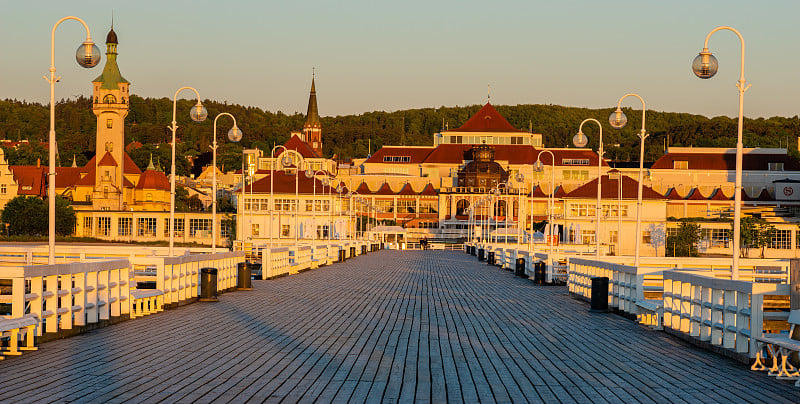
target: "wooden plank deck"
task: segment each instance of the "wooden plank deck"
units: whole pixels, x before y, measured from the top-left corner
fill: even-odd
[[[39,350],[0,361],[0,402],[395,402],[568,402],[591,403],[618,402],[800,402],[800,389],[751,370],[747,366],[694,347],[660,332],[650,331],[614,314],[588,314],[588,305],[569,296],[564,287],[540,287],[457,251],[381,251],[315,270],[270,281],[254,281],[254,291],[222,294],[218,303],[198,303],[61,340],[43,343]]]

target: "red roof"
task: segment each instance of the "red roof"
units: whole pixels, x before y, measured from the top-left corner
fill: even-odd
[[[417,194],[413,189],[410,183],[406,183],[398,193],[397,191],[397,195],[417,195]]]
[[[674,161],[688,161],[688,170],[724,170],[735,171],[735,153],[684,153],[676,152],[666,154],[653,163],[651,169],[674,169]],[[743,153],[743,170],[758,171],[767,171],[769,163],[783,163],[785,171],[800,171],[800,162],[786,154],[775,154]]]
[[[132,159],[127,153],[123,153],[124,166],[123,167],[125,174],[141,174],[142,172],[135,163]]]
[[[264,177],[251,184],[248,184],[245,188],[245,192],[249,192],[260,193],[270,193],[270,188],[271,182],[274,186],[274,193],[285,194],[295,194],[297,185],[297,193],[306,195],[315,193],[320,196],[331,192],[321,181],[315,178],[308,178],[301,172],[297,175],[288,175],[281,169],[276,171],[269,171],[271,174]],[[335,190],[331,191],[335,194]]]
[[[14,180],[19,185],[18,190],[18,195],[30,195],[43,197],[47,195],[45,178],[49,168],[44,166],[12,166],[9,167],[13,174]]]
[[[148,189],[163,190],[168,191],[171,189],[171,185],[166,175],[162,172],[154,170],[147,170],[142,173],[139,179],[139,181],[136,185],[136,189]]]
[[[601,185],[601,193],[602,199],[616,199],[620,197],[619,192],[619,179],[612,179],[607,175],[603,175]],[[597,180],[596,178],[577,188],[565,196],[568,198],[596,198],[597,194]],[[622,176],[622,199],[638,199],[638,182],[635,180],[626,176]],[[643,186],[642,199],[664,199],[664,196],[647,186]]]
[[[423,190],[419,192],[419,195],[424,196],[438,196],[438,193],[430,183],[428,183]]]
[[[683,199],[675,188],[670,188],[666,194],[663,196],[667,199],[672,200],[681,200]]]
[[[774,199],[769,193],[766,188],[763,188],[757,199],[759,201],[774,201]]]
[[[470,118],[459,128],[454,130],[456,132],[518,132],[525,133],[524,131],[514,128],[491,104],[487,103],[474,115]]]
[[[707,199],[711,200],[730,201],[731,198],[728,197],[724,195],[724,192],[720,189],[722,188],[718,188],[713,191],[713,194]]]
[[[388,183],[384,183],[378,190],[373,193],[376,195],[392,195],[396,194],[392,190]]]
[[[110,152],[107,151],[98,164],[98,166],[118,166],[117,162],[116,161],[113,157]]]
[[[379,163],[410,164],[419,164],[425,161],[429,154],[437,148],[431,147],[417,147],[395,146],[384,146],[377,151],[364,162],[367,163]],[[403,157],[409,157],[408,161],[400,161]],[[393,157],[400,157],[397,159],[391,159]],[[386,161],[388,157],[391,161]]]
[[[544,198],[548,197],[548,195],[544,193],[541,187],[542,186],[536,185],[532,191],[530,196],[534,198]]]
[[[296,135],[293,135],[283,146],[287,149],[296,151],[304,157],[302,158],[318,158],[320,157],[309,144],[305,142]],[[277,157],[283,151],[279,149],[275,153],[272,157]]]
[[[362,195],[369,195],[374,193],[369,189],[369,186],[364,182],[362,182],[357,188],[354,192],[357,194]]]
[[[537,149],[533,157],[532,163],[539,159],[544,165],[549,166],[553,165],[553,160],[549,154],[545,150],[552,152],[555,157],[555,166],[586,167],[597,167],[598,163],[598,157],[597,153],[590,149],[574,149],[568,148],[566,149]],[[577,164],[576,160],[588,160],[587,164]],[[604,159],[601,166],[609,166]],[[511,146],[515,148],[520,146]],[[580,162],[584,163],[585,161]]]
[[[564,191],[563,187],[559,185],[556,189],[553,196],[555,198],[561,198],[568,194]],[[596,195],[596,190],[595,192],[595,197]]]
[[[698,188],[693,188],[690,192],[684,199],[689,200],[706,200],[707,198],[702,195]]]
[[[56,188],[65,188],[74,186],[81,178],[81,171],[84,169],[81,167],[56,167]]]
[[[136,141],[129,143],[125,148],[127,153],[128,152],[140,148],[144,145],[143,144],[137,141]]]

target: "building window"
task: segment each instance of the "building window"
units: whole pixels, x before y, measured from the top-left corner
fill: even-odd
[[[673,169],[682,170],[688,170],[688,161],[675,160],[674,162],[673,160]]]
[[[318,225],[316,230],[318,239],[323,239],[328,237],[329,230],[328,229],[328,225]]]
[[[290,225],[286,224],[282,224],[281,227],[281,237],[289,237],[290,233]]]
[[[414,200],[398,200],[397,203],[397,209],[398,213],[415,213],[416,211],[416,201]]]
[[[0,194],[6,194],[7,192],[7,185],[5,184],[0,184]]]
[[[605,217],[619,217],[617,216],[628,217],[628,205],[608,204],[602,204],[602,215]]]
[[[770,248],[777,249],[791,249],[791,230],[776,230],[773,235],[771,241]]]
[[[589,179],[589,170],[562,170],[562,176],[564,180],[580,180],[584,181]]]
[[[280,211],[294,211],[297,205],[297,201],[293,199],[275,199],[275,210]]]
[[[260,231],[259,228],[260,228],[259,224],[251,224],[251,233],[253,237],[257,237],[260,235]]]
[[[114,95],[110,94],[107,94],[103,99],[103,103],[110,104],[116,103],[116,99]]]
[[[199,219],[189,218],[189,237],[210,237],[211,223],[211,219]]]
[[[106,124],[107,128],[109,129],[113,128],[113,119],[107,119]]]
[[[616,230],[611,230],[609,233],[609,242],[614,244],[618,243],[618,231]]]
[[[220,238],[224,238],[222,239],[228,238],[231,233],[230,230],[230,221],[225,220],[227,221],[222,221],[220,224]]]
[[[83,218],[84,236],[91,236],[92,228],[92,217],[85,217]]]
[[[102,217],[98,217],[97,224],[98,225],[97,230],[97,234],[100,236],[110,236],[110,230],[111,218],[103,216]]]
[[[138,218],[137,225],[137,235],[147,237],[155,237],[156,233],[156,229],[157,219],[153,217],[147,217],[143,218]]]
[[[768,171],[784,171],[784,163],[782,162],[772,162],[768,163]]]
[[[118,236],[131,236],[132,222],[133,219],[129,217],[123,218],[118,218]]]
[[[181,218],[175,218],[175,224],[174,235],[177,237],[183,237],[184,233],[185,225],[185,219]],[[165,221],[164,233],[165,237],[169,237],[169,218],[166,218]]]
[[[152,193],[147,193],[146,196],[146,200],[147,202],[151,202],[153,201],[153,197]]]
[[[589,159],[562,159],[562,165],[572,166],[577,165],[589,165]]]
[[[652,242],[651,230],[642,230],[642,243],[645,244],[651,244]]]
[[[390,213],[394,212],[395,207],[394,206],[394,200],[375,200],[375,205],[378,210],[377,212],[380,213]]]
[[[581,243],[584,244],[595,244],[595,235],[594,230],[581,230]]]
[[[420,213],[438,213],[438,203],[434,201],[421,201],[420,204]]]

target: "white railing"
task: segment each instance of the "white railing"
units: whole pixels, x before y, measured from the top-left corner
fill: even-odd
[[[99,322],[130,313],[130,262],[124,259],[118,260],[79,263],[0,268],[0,279],[11,279],[12,283],[11,295],[0,295],[0,302],[11,304],[11,318],[33,317],[37,320],[36,335],[40,336],[45,332],[52,333]]]
[[[787,312],[764,312],[764,298],[768,295],[789,295],[789,284],[760,283],[744,281],[712,278],[709,273],[701,274],[676,271],[664,271],[664,326],[678,332],[726,349],[755,358],[757,352],[756,337],[762,336],[764,320],[786,320]]]
[[[156,256],[167,256],[169,252],[168,247],[136,246],[105,245],[95,248],[84,246],[57,245],[55,252],[56,264],[80,262],[103,261],[117,258],[122,259],[137,256],[141,257]],[[49,253],[47,245],[31,245],[27,246],[3,245],[0,254],[0,266],[46,265],[48,262]],[[205,253],[211,252],[211,248],[175,248],[176,254]]]

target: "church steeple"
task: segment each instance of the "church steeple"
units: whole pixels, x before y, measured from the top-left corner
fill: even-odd
[[[303,128],[303,140],[312,147],[319,156],[322,156],[321,123],[318,111],[315,86],[315,76],[312,72],[312,81],[308,105],[306,121]]]

